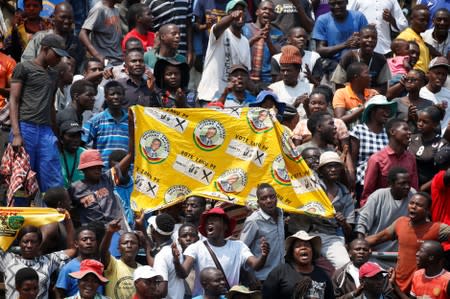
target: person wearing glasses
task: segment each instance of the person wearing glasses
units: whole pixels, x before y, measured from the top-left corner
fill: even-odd
[[[415,133],[417,129],[418,112],[421,111],[427,107],[433,105],[433,102],[420,96],[420,92],[421,88],[425,85],[426,80],[425,73],[420,70],[414,69],[409,71],[406,75],[404,79],[405,84],[405,88],[407,95],[403,97],[393,99],[393,102],[397,102],[397,110],[396,117],[401,119],[407,121],[411,131]]]

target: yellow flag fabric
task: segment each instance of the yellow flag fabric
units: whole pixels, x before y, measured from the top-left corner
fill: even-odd
[[[271,111],[261,108],[235,108],[219,110],[207,109],[171,109],[147,108],[135,105],[132,109],[134,114],[135,132],[135,165],[134,170],[135,186],[132,195],[132,203],[139,209],[154,210],[170,206],[181,201],[187,194],[200,195],[241,205],[256,201],[256,186],[262,182],[272,184],[277,194],[279,207],[288,212],[297,213],[307,213],[328,218],[334,216],[334,208],[312,172],[290,143],[291,131],[278,122]]]
[[[31,225],[39,227],[50,223],[62,221],[65,217],[65,214],[58,213],[56,209],[46,208],[37,208],[19,207],[15,208],[11,207],[0,207],[0,248],[4,251],[6,251],[15,239],[19,230],[24,226]]]

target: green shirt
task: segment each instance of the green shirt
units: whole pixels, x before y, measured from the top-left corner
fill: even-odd
[[[60,153],[60,161],[62,169],[62,173],[64,178],[64,187],[66,188],[70,187],[72,183],[80,180],[84,178],[84,173],[80,170],[78,170],[78,166],[81,153],[85,151],[85,148],[79,147],[74,155],[64,150],[63,153]]]
[[[186,62],[186,60],[185,56],[182,55],[177,53],[176,55],[172,57],[168,57],[160,56],[159,53],[156,52],[155,49],[151,49],[153,50],[147,51],[144,55],[144,61],[145,65],[146,65],[152,69],[154,69],[155,65],[157,61],[158,60],[162,58],[163,59],[173,59],[181,63]]]

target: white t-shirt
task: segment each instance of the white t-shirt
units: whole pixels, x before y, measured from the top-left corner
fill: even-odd
[[[174,266],[173,262],[173,258],[171,246],[164,246],[156,255],[154,259],[154,263],[153,267],[158,272],[162,274],[164,281],[168,281],[168,291],[166,299],[178,299],[184,297],[185,291],[184,280],[177,277]]]
[[[450,120],[450,90],[444,87],[442,87],[440,91],[437,93],[433,93],[425,86],[421,88],[419,95],[422,98],[427,99],[431,101],[435,104],[446,103],[447,107],[446,110],[445,115],[441,123],[442,134],[444,133],[448,123]]]
[[[209,244],[211,248],[216,255],[225,273],[227,279],[230,286],[239,285],[240,268],[245,265],[247,259],[253,255],[249,248],[241,241],[235,240],[227,240],[225,245],[221,247],[217,247]],[[200,271],[206,267],[216,267],[214,261],[204,243],[200,240],[186,248],[184,255],[192,257],[194,260],[194,268],[196,272],[195,287],[194,285],[193,296],[197,296],[202,294],[202,288],[199,281]]]
[[[299,79],[300,81],[304,81],[308,83],[310,83],[305,74],[306,68],[304,65],[307,65],[310,71],[312,72],[318,59],[320,58],[320,56],[317,52],[313,51],[304,50],[304,55],[302,58],[302,70],[299,74]],[[277,62],[279,66],[280,64],[281,53],[278,53],[271,57]]]
[[[422,33],[421,34],[422,37],[424,41],[434,47],[437,51],[441,53],[442,56],[447,56],[448,53],[450,49],[450,34],[448,34],[447,39],[441,43],[439,45],[438,41],[433,38],[432,34],[435,28],[431,28]]]
[[[203,72],[198,88],[198,98],[202,100],[211,101],[220,97],[221,92],[222,93],[228,82],[228,75],[230,67],[235,64],[242,64],[250,70],[251,68],[251,60],[250,47],[247,38],[243,35],[239,38],[234,35],[228,27],[217,40],[213,32],[214,24],[210,33],[208,46],[205,57]]]
[[[290,105],[294,105],[296,98],[306,93],[309,95],[312,91],[313,85],[304,81],[299,81],[295,87],[287,86],[282,80],[271,84],[267,87],[270,89],[277,95],[280,101]],[[303,105],[299,105],[297,109],[301,119],[306,119],[306,113],[303,107]]]

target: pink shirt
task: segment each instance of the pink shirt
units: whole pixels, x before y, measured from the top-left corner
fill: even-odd
[[[396,75],[400,74],[402,75],[407,73],[407,71],[404,66],[404,60],[409,57],[407,56],[398,56],[391,58],[387,59],[387,62],[392,75]]]
[[[418,190],[418,176],[415,155],[406,150],[400,155],[396,154],[389,145],[380,151],[374,154],[369,158],[364,180],[364,188],[361,199],[361,207],[366,203],[368,197],[375,191],[380,188],[384,188],[388,187],[388,183],[387,176],[390,169],[394,167],[401,167],[407,170],[411,179],[411,187]]]

